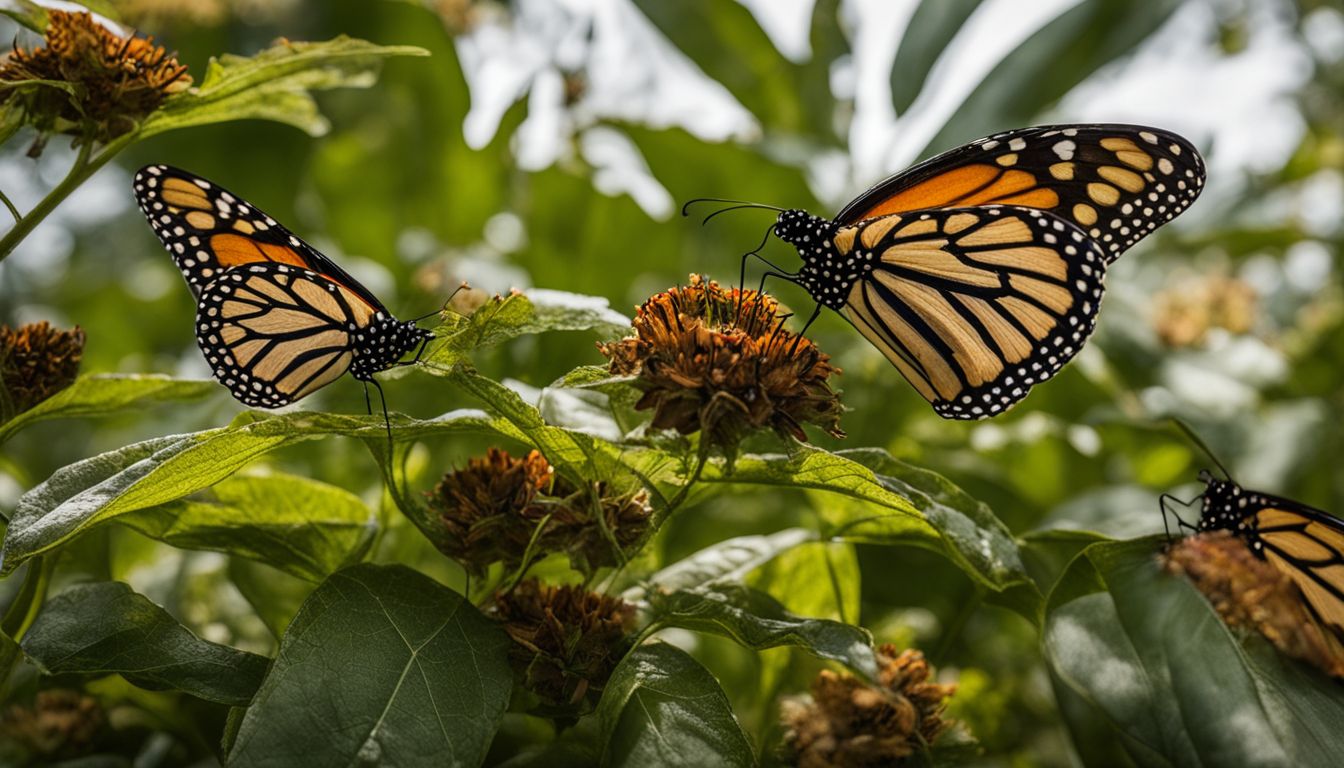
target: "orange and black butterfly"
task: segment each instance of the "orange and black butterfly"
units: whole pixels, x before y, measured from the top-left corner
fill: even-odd
[[[374,295],[332,261],[252,205],[211,182],[167,165],[150,165],[135,174],[133,186],[138,205],[182,273],[197,300],[196,339],[217,380],[245,405],[276,408],[300,399],[348,372],[357,380],[377,384],[372,375],[393,366],[418,344],[422,352],[432,333],[393,317]]]
[[[837,311],[855,326],[945,418],[976,419],[997,415],[1024,398],[1032,386],[1052,377],[1081,347],[1093,329],[1107,265],[1144,236],[1185,210],[1200,193],[1205,179],[1203,160],[1189,141],[1161,129],[1128,125],[1060,125],[1026,128],[979,139],[888,178],[853,200],[832,221],[800,210],[781,210],[772,229],[775,235],[796,247],[804,262],[796,273],[770,272],[803,286],[819,304]]]
[[[1311,609],[1320,620],[1344,638],[1344,520],[1323,511],[1290,499],[1243,488],[1231,480],[1219,480],[1206,470],[1199,475],[1205,487],[1197,530],[1201,532],[1228,530],[1245,543],[1257,557],[1272,564],[1299,588]]]

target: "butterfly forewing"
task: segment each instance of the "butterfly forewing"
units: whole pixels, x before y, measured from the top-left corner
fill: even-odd
[[[870,340],[944,417],[973,419],[998,414],[1025,396],[1032,386],[1053,376],[1080,348],[1092,330],[1101,297],[1106,260],[1097,244],[1069,222],[1038,210],[1008,205],[926,211],[868,219],[837,231],[834,240],[837,251],[861,267],[861,276],[851,284],[842,313]]]
[[[834,219],[843,225],[882,215],[927,209],[1000,204],[1045,209],[1079,226],[1090,237],[1100,243],[1109,261],[1187,208],[1202,190],[1206,172],[1200,155],[1190,143],[1176,134],[1142,125],[1043,125],[997,134],[949,151],[882,181],[847,205]]]

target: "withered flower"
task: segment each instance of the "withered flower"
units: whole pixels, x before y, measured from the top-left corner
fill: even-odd
[[[616,598],[589,591],[578,585],[554,587],[529,578],[511,591],[497,595],[490,611],[513,641],[509,658],[525,688],[534,693],[548,706],[580,710],[584,702],[595,703],[616,665],[624,654],[635,616],[634,607]]]
[[[1218,530],[1185,537],[1171,545],[1161,557],[1167,571],[1185,576],[1203,593],[1228,625],[1257,630],[1284,654],[1307,661],[1335,677],[1344,677],[1344,645],[1330,629],[1322,625],[1308,607],[1303,595],[1289,577],[1270,563],[1259,558],[1231,531]]]
[[[0,105],[22,109],[24,120],[45,134],[53,132],[77,135],[77,141],[107,142],[133,129],[140,121],[160,106],[168,95],[188,88],[193,80],[173,54],[153,44],[152,38],[123,37],[102,26],[87,12],[49,10],[44,45],[28,50],[15,46],[0,66],[0,81],[19,84],[30,82],[27,87],[10,87],[0,91]],[[30,81],[52,81],[66,85],[61,87]],[[29,154],[40,153],[42,139]]]
[[[613,543],[623,549],[637,541],[646,529],[651,512],[646,491],[613,494],[604,482],[579,488],[554,472],[543,456],[535,450],[518,460],[502,450],[491,448],[485,457],[470,460],[465,468],[445,474],[434,490],[428,494],[429,506],[442,522],[443,535],[435,542],[439,549],[475,574],[482,574],[491,563],[520,564],[530,545],[534,557],[556,552],[568,553],[574,566],[585,573],[619,561]]]
[[[731,457],[741,440],[755,430],[772,426],[779,434],[807,440],[801,424],[811,423],[841,438],[839,395],[827,383],[831,375],[840,372],[810,340],[784,330],[775,298],[755,291],[724,290],[716,283],[692,274],[689,285],[654,295],[636,311],[633,337],[599,346],[615,375],[633,375],[644,394],[635,408],[653,410],[652,426],[688,434],[701,430],[705,439]]]
[[[84,332],[77,326],[72,331],[61,331],[44,322],[23,325],[16,330],[0,325],[0,421],[5,421],[37,404],[70,385],[77,376],[85,340]]]
[[[871,685],[849,674],[823,670],[811,684],[811,696],[786,699],[781,706],[781,719],[787,730],[784,747],[790,764],[804,768],[865,768],[892,765],[930,745],[953,724],[941,718],[947,700],[955,691],[955,685],[930,682],[931,669],[920,652],[908,649],[898,653],[894,645],[887,644],[878,649],[879,672],[878,685]]]
[[[78,757],[90,752],[107,721],[102,707],[96,700],[73,690],[54,689],[38,692],[32,706],[16,705],[9,707],[0,717],[0,756],[7,760],[6,764],[33,765],[47,764],[51,761]]]
[[[1235,334],[1246,333],[1252,328],[1257,313],[1257,295],[1255,289],[1245,281],[1224,275],[1215,274],[1181,282],[1174,287],[1158,294],[1154,301],[1155,311],[1153,326],[1160,339],[1169,347],[1185,347],[1201,343],[1212,329],[1224,329]]]

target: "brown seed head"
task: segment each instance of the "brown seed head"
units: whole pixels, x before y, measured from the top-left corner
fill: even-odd
[[[85,340],[84,332],[77,326],[71,331],[63,331],[52,327],[46,322],[23,325],[16,330],[0,325],[0,422],[6,421],[69,386],[77,376]]]
[[[13,705],[0,716],[0,759],[17,760],[19,764],[46,764],[52,760],[62,760],[78,757],[91,751],[106,722],[104,711],[96,700],[73,690],[55,689],[38,692],[33,706]],[[10,754],[11,749],[20,752],[24,757]]]
[[[510,592],[497,595],[490,610],[513,641],[510,652],[511,662],[526,688],[539,696],[547,705],[569,709],[580,708],[583,702],[595,703],[612,672],[626,650],[627,636],[633,629],[634,607],[616,598],[589,591],[578,585],[554,587],[529,578]]]
[[[1344,677],[1344,642],[1311,613],[1301,592],[1289,577],[1272,564],[1255,556],[1251,549],[1230,531],[1220,530],[1185,537],[1171,545],[1162,556],[1162,563],[1169,572],[1186,576],[1207,598],[1228,625],[1256,629],[1284,654],[1305,660],[1335,677]]]
[[[811,696],[786,699],[781,706],[781,718],[787,730],[785,741],[786,754],[792,764],[805,768],[870,768],[892,765],[933,743],[952,723],[941,718],[947,700],[955,691],[955,685],[930,682],[931,671],[921,652],[908,649],[899,653],[890,643],[878,649],[879,685],[870,685],[849,674],[824,670],[812,681]]]
[[[775,298],[753,291],[726,290],[693,274],[689,285],[654,295],[636,311],[633,337],[599,346],[613,374],[637,376],[636,385],[645,393],[635,408],[653,410],[652,427],[688,434],[701,430],[705,439],[731,457],[740,441],[751,432],[767,427],[800,440],[807,440],[801,425],[809,422],[841,438],[839,395],[827,383],[831,375],[839,372],[810,340],[784,330]]]
[[[1202,343],[1212,329],[1223,329],[1235,334],[1245,333],[1251,330],[1257,314],[1257,293],[1250,284],[1237,278],[1216,274],[1181,281],[1175,286],[1155,296],[1153,326],[1160,339],[1169,347],[1186,347]]]
[[[652,511],[647,492],[612,493],[605,482],[579,488],[555,473],[540,452],[532,451],[524,459],[515,459],[503,450],[491,448],[485,457],[470,460],[465,468],[447,473],[428,497],[429,505],[443,523],[443,534],[435,542],[441,551],[462,563],[472,573],[481,574],[494,562],[518,566],[531,545],[534,557],[565,551],[576,568],[588,574],[600,567],[617,564],[620,559],[611,542],[624,549],[637,541],[646,528]]]
[[[0,91],[0,104],[17,104],[23,111],[25,121],[43,132],[67,133],[104,143],[133,129],[140,121],[160,106],[167,96],[190,87],[192,80],[172,54],[153,44],[152,38],[121,37],[94,20],[90,13],[49,10],[44,45],[28,50],[15,47],[0,66],[0,80],[15,83],[38,80],[64,82],[68,90],[35,83],[27,87],[13,87]]]

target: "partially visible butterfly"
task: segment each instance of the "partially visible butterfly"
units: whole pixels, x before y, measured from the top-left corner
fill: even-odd
[[[1256,556],[1271,563],[1300,589],[1312,611],[1322,622],[1344,637],[1344,520],[1323,511],[1289,499],[1243,488],[1229,479],[1221,480],[1204,470],[1199,479],[1205,483],[1200,519],[1196,527],[1199,532],[1228,530],[1245,543]]]
[[[1021,129],[987,137],[950,151],[882,181],[843,208],[833,221],[798,210],[781,210],[772,231],[797,249],[804,263],[797,273],[769,272],[801,285],[821,306],[838,311],[862,333],[945,418],[974,419],[997,415],[1024,398],[1032,386],[1052,377],[1081,347],[1093,329],[1107,265],[1133,244],[1186,209],[1200,193],[1206,176],[1201,156],[1187,140],[1161,129],[1126,125],[1057,125]]]
[[[377,384],[372,375],[393,366],[419,343],[421,353],[432,334],[410,322],[396,320],[372,293],[333,262],[252,205],[207,180],[167,165],[150,165],[135,174],[133,185],[137,203],[185,278],[197,301],[197,342],[217,379],[243,404],[273,409],[298,400],[349,372],[358,381]]]

